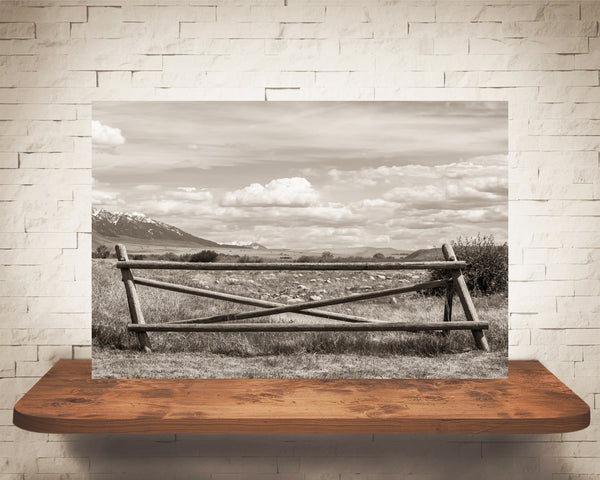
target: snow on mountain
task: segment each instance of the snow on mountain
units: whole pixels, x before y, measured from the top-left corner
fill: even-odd
[[[257,249],[263,249],[267,248],[257,242],[249,241],[233,241],[225,244],[221,244],[222,246],[231,247],[235,247]]]
[[[219,244],[190,234],[174,226],[150,218],[141,213],[112,212],[102,209],[93,209],[92,214],[92,233],[100,236],[113,238],[124,237],[155,242],[159,241],[167,244],[172,242],[177,243],[183,242],[197,244],[200,246],[219,246]]]

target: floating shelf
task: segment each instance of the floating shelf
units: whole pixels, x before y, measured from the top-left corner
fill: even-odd
[[[511,434],[516,433],[553,433],[580,430],[590,425],[589,406],[562,383],[537,361],[510,361],[508,379],[476,380],[293,380],[274,379],[196,380],[156,379],[91,379],[91,360],[60,360],[14,407],[14,424],[26,430],[48,433],[393,433]]]

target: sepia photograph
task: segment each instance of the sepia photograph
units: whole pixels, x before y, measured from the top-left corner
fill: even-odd
[[[122,102],[94,102],[92,112],[93,172],[92,245],[92,378],[506,378],[508,373],[508,113],[507,102],[183,102]]]

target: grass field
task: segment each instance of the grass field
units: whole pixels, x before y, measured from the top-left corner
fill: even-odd
[[[153,349],[151,354],[139,354],[136,336],[127,333],[126,326],[130,321],[125,292],[114,260],[93,259],[93,376],[98,377],[146,377],[261,378],[278,377],[301,378],[384,378],[501,377],[507,375],[507,299],[502,294],[473,298],[481,319],[490,322],[490,328],[486,333],[492,352],[488,354],[476,350],[470,331],[453,331],[446,337],[433,333],[380,332],[376,333],[263,333],[247,334],[225,333],[150,333]],[[283,303],[338,296],[365,291],[382,289],[423,280],[428,272],[208,272],[147,270],[143,276],[167,281]],[[390,321],[424,322],[442,321],[444,299],[415,293],[328,307],[330,310]],[[224,312],[252,310],[256,308],[142,287],[138,287],[143,310],[148,323],[207,316]],[[267,317],[274,322],[328,322],[328,320],[294,314]],[[455,299],[453,320],[465,320],[460,303]]]

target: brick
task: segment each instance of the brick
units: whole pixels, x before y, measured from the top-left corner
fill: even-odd
[[[40,40],[58,42],[66,42],[69,40],[71,27],[70,23],[66,22],[60,23],[36,23],[36,38]]]
[[[30,105],[24,104],[18,105],[0,104],[0,120],[15,120],[19,119],[36,120],[76,120],[76,108],[72,105],[31,104]]]
[[[468,54],[469,44],[468,39],[463,38],[459,37],[446,37],[444,38],[434,38],[434,46],[433,53],[436,55],[448,55],[453,57],[454,59],[456,54]]]
[[[13,152],[4,152],[0,154],[0,168],[4,169],[5,168],[18,168],[18,154]]]
[[[0,23],[0,40],[15,39],[28,39],[35,38],[35,23],[14,23]]]
[[[103,71],[98,73],[98,86],[101,88],[119,87],[123,87],[131,85],[132,72],[128,71]]]
[[[410,36],[425,36],[432,37],[441,43],[448,38],[454,38],[461,39],[466,41],[470,38],[494,38],[501,39],[503,36],[502,24],[495,22],[477,22],[473,23],[453,22],[441,22],[429,23],[411,22],[409,26]]]
[[[598,345],[600,342],[600,329],[591,329],[574,329],[566,330],[565,335],[566,345]]]
[[[530,329],[512,329],[508,331],[509,335],[509,346],[518,345],[530,345]]]
[[[179,29],[178,22],[212,22],[216,21],[217,6],[189,6],[191,7],[180,6],[177,8],[172,8],[162,5],[129,5],[125,4],[121,9],[121,15],[120,19],[125,22],[144,22],[152,24],[152,28],[159,28],[156,33],[160,36],[167,34],[169,30],[160,29],[161,24],[170,23],[176,26],[177,33]]]
[[[521,281],[544,280],[546,273],[546,269],[545,265],[511,265],[509,268],[509,277],[511,281]]]
[[[180,38],[208,38],[225,39],[236,38],[234,39],[271,38],[281,36],[282,26],[275,22],[253,23],[232,23],[219,22],[215,24],[199,23],[181,23],[180,28]]]
[[[598,25],[596,21],[579,21],[569,20],[571,21],[535,22],[504,22],[502,25],[502,31],[505,37],[510,38],[550,37],[556,36],[567,37],[573,36],[578,37],[584,37],[597,36],[598,30]]]
[[[257,22],[272,22],[295,23],[313,23],[324,22],[326,7],[316,6],[307,6],[303,7],[297,6],[286,6],[278,7],[257,5],[249,6],[249,15],[245,15],[244,18],[246,21]]]
[[[445,4],[443,3],[436,6],[436,21],[443,22],[495,22],[518,21],[531,21],[536,20],[540,12],[540,7],[533,5],[486,5],[468,4],[458,8],[453,4]]]
[[[341,24],[319,23],[315,24],[307,23],[289,23],[281,25],[280,33],[274,36],[285,38],[306,38],[310,39],[341,38],[385,38],[386,35],[393,35],[397,38],[403,38],[407,37],[408,32],[406,24],[400,24],[400,28],[395,26],[386,32],[383,28],[376,36],[376,28],[373,24],[365,23],[361,23],[350,25]]]
[[[537,37],[535,40],[531,39],[506,39],[502,40],[494,39],[470,38],[470,52],[477,54],[511,54],[517,51],[522,53],[533,54],[555,53],[560,54],[579,54],[588,53],[589,49],[588,39],[585,37]]]
[[[61,359],[68,359],[72,358],[72,348],[69,346],[39,346],[38,349],[38,357],[41,362],[55,362]]]
[[[73,346],[73,359],[91,359],[92,354],[91,347],[92,346]]]
[[[41,8],[34,6],[18,5],[0,6],[0,18],[4,22],[34,22],[38,23],[71,22],[83,22],[87,21],[87,12],[85,6],[45,6]]]

